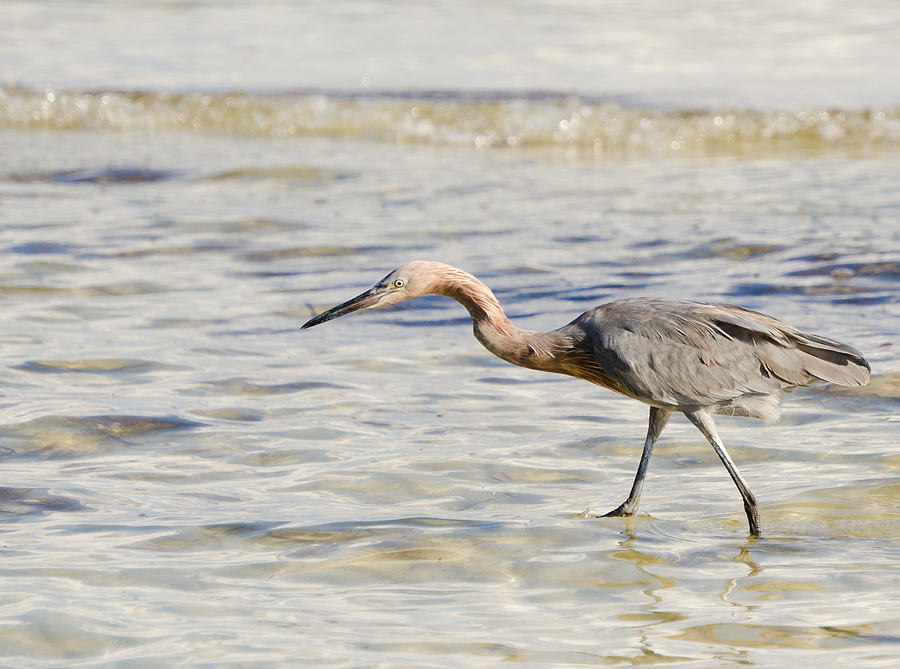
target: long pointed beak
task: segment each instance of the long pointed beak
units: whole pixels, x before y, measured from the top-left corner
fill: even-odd
[[[379,299],[385,290],[382,287],[376,286],[367,291],[345,302],[315,316],[302,325],[300,329],[305,329],[325,322],[346,314],[359,310],[375,306],[379,303]]]

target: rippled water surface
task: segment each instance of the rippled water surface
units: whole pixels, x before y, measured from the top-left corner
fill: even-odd
[[[891,667],[900,651],[900,455],[898,451],[900,232],[898,100],[876,64],[867,81],[849,76],[864,59],[829,68],[834,53],[897,51],[881,30],[900,21],[893,7],[863,6],[852,21],[805,20],[802,8],[743,17],[760,31],[750,54],[829,43],[821,64],[793,62],[767,85],[753,61],[732,60],[738,94],[697,63],[735,50],[706,38],[649,58],[658,28],[716,25],[703,2],[682,16],[609,10],[619,51],[600,41],[584,63],[560,45],[584,42],[589,6],[484,9],[484,21],[520,27],[506,46],[476,30],[470,58],[446,47],[472,27],[466,14],[446,17],[446,35],[420,6],[410,10],[420,26],[395,45],[376,40],[355,23],[364,10],[381,29],[405,24],[388,6],[330,3],[298,42],[289,41],[291,6],[272,2],[245,14],[220,3],[144,3],[130,13],[107,3],[8,4],[21,68],[0,81],[0,351],[4,373],[0,379],[0,664],[19,667],[330,666],[660,665],[794,667],[800,659],[830,666]],[[309,315],[358,294],[400,263],[419,258],[453,263],[483,278],[521,327],[551,330],[604,300],[641,295],[739,303],[858,347],[873,365],[872,384],[860,390],[820,385],[788,393],[778,425],[717,417],[722,438],[761,502],[763,539],[749,539],[739,496],[712,450],[684,419],[674,417],[656,449],[638,517],[588,519],[621,503],[631,484],[646,427],[647,407],[582,381],[511,367],[479,346],[464,308],[437,295],[299,330]],[[698,109],[682,79],[664,91],[661,64],[681,60],[709,94]],[[91,32],[135,24],[133,44],[112,39],[113,56],[77,49]],[[345,24],[362,36],[343,62],[326,59]],[[266,72],[250,67],[279,46],[299,62],[296,76],[279,60]],[[210,36],[211,20],[227,35],[251,28],[230,52]],[[827,82],[849,82],[838,101],[816,97]],[[532,48],[550,25],[556,47]],[[620,86],[616,58],[635,75]],[[166,50],[152,51],[153,36],[170,35]],[[434,49],[411,58],[408,41]],[[38,47],[40,30],[58,50]],[[256,33],[271,26],[271,44]]]

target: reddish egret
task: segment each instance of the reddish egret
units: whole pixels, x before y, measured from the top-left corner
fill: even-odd
[[[822,380],[849,387],[868,384],[871,369],[859,350],[823,337],[801,331],[764,314],[731,305],[639,298],[618,300],[591,309],[559,329],[547,333],[522,330],[510,322],[491,290],[475,277],[450,265],[416,260],[393,271],[367,291],[308,320],[303,329],[361,309],[382,306],[428,294],[442,294],[460,302],[472,317],[475,337],[493,354],[515,365],[573,376],[602,386],[650,405],[649,426],[636,476],[626,501],[604,516],[635,515],[653,447],[672,412],[681,412],[707,439],[723,463],[742,496],[751,536],[760,536],[760,520],[756,499],[728,454],[716,430],[712,414],[754,417],[768,422],[778,418],[781,390]]]

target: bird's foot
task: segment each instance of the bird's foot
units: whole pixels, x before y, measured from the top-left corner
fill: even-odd
[[[625,517],[632,516],[636,513],[637,509],[636,505],[630,505],[626,502],[611,511],[598,517]]]
[[[745,510],[748,520],[750,536],[756,539],[761,538],[760,525],[760,516],[757,508],[752,508],[745,505]]]

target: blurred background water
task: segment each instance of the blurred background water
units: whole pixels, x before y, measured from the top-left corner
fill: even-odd
[[[664,664],[795,666],[799,658],[856,667],[894,666],[900,642],[898,384],[900,184],[900,9],[895,3],[561,2],[431,4],[416,2],[11,2],[0,7],[0,298],[4,312],[0,390],[0,657],[4,666],[492,666],[500,662],[531,666]],[[454,263],[486,280],[521,327],[550,330],[604,300],[640,295],[739,303],[861,348],[873,365],[872,385],[853,391],[825,386],[790,392],[779,425],[718,418],[723,440],[761,501],[764,538],[749,541],[739,497],[713,452],[686,420],[674,419],[656,452],[638,518],[586,520],[578,514],[617,506],[630,486],[646,427],[646,407],[580,381],[510,367],[478,346],[461,306],[434,296],[299,332],[308,315],[357,294],[399,264],[418,258]]]

